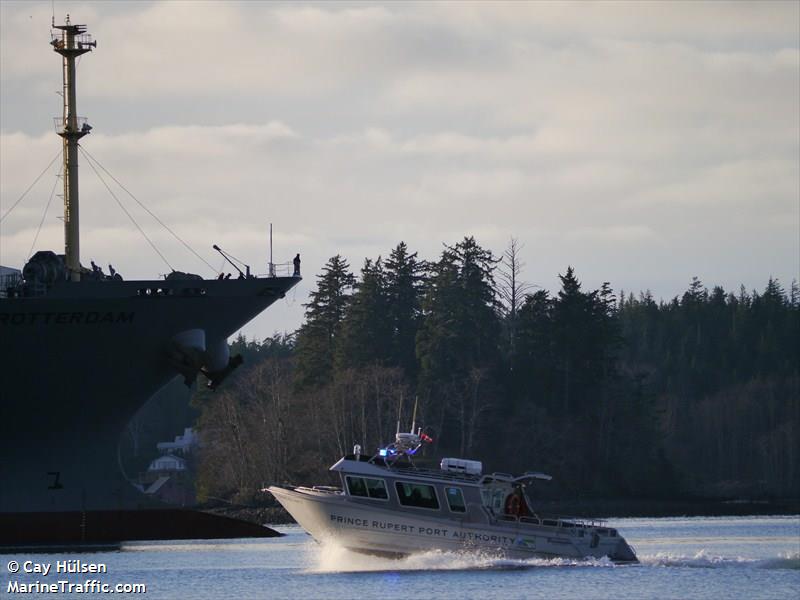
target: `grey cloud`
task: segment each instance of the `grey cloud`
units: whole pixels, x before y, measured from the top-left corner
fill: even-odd
[[[796,3],[611,3],[310,4],[171,2],[79,5],[71,11],[100,41],[97,51],[82,59],[80,107],[96,127],[83,146],[217,267],[210,245],[215,242],[265,271],[268,223],[274,222],[276,257],[282,261],[301,251],[306,279],[294,296],[246,330],[261,335],[298,325],[313,276],[329,256],[341,252],[357,270],[365,256],[385,255],[401,238],[426,258],[435,258],[442,246],[470,233],[499,254],[512,234],[525,242],[526,279],[553,289],[557,274],[573,263],[588,287],[607,281],[632,292],[648,288],[664,298],[680,293],[693,275],[729,287],[761,287],[771,273],[788,283],[800,270],[798,231],[800,184],[800,35]],[[59,65],[45,41],[50,6],[3,3],[1,7],[0,95],[0,187],[3,210],[24,190],[60,147],[48,120],[58,112]],[[126,276],[149,277],[164,270],[85,163],[81,169],[85,255],[112,261]],[[1,229],[0,256],[4,265],[24,262],[54,179],[50,173]],[[131,203],[132,211],[176,267],[201,272],[206,268]],[[55,200],[38,246],[59,248],[62,240]]]

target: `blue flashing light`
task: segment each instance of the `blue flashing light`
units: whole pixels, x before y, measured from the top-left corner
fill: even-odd
[[[387,455],[387,451],[385,448],[379,450],[379,455],[382,457],[386,457]]]

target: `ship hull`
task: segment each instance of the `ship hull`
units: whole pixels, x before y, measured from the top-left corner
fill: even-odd
[[[120,434],[141,406],[160,389],[181,375],[170,358],[176,337],[187,331],[202,331],[210,344],[225,339],[287,292],[300,278],[242,279],[237,281],[65,282],[42,298],[5,298],[0,301],[0,363],[4,372],[0,400],[0,519],[6,522],[25,521],[30,514],[116,513],[129,519],[130,511],[166,509],[134,487],[120,467],[119,450]],[[5,540],[8,527],[1,527],[0,543],[26,543],[23,527]],[[47,527],[30,533],[30,540],[45,544]],[[137,528],[117,527],[116,539],[130,539],[127,533]],[[66,542],[57,525],[52,526],[53,541]],[[75,542],[84,539],[86,534],[68,526]],[[191,537],[218,537],[195,530]],[[50,521],[57,524],[65,519],[54,517]],[[173,533],[167,537],[187,537]]]
[[[52,549],[57,548],[71,549],[85,545],[93,547],[118,545],[122,541],[201,539],[254,538],[277,537],[279,533],[267,527],[236,519],[187,509],[163,508],[146,510],[126,510],[16,513],[0,513],[0,551],[5,547],[16,550],[21,546]]]

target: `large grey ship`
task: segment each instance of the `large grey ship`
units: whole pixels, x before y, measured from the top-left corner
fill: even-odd
[[[237,279],[207,279],[175,271],[163,279],[132,281],[81,266],[79,242],[78,145],[91,128],[76,110],[76,59],[96,47],[83,25],[71,24],[68,16],[64,25],[55,25],[51,48],[63,58],[64,101],[58,134],[63,138],[65,253],[37,251],[20,272],[5,268],[0,275],[0,359],[4,373],[0,387],[0,545],[37,543],[108,542],[130,539],[226,537],[263,534],[266,530],[233,520],[188,510],[173,510],[148,500],[127,480],[118,457],[119,435],[140,407],[161,388],[177,378],[217,385],[241,360],[228,354],[227,338],[298,283],[300,273],[255,277],[248,272]]]

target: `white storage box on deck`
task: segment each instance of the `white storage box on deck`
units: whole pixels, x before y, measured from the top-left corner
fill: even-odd
[[[440,465],[441,470],[458,473],[463,473],[471,475],[482,475],[482,465],[481,461],[470,460],[454,458],[443,458]]]

